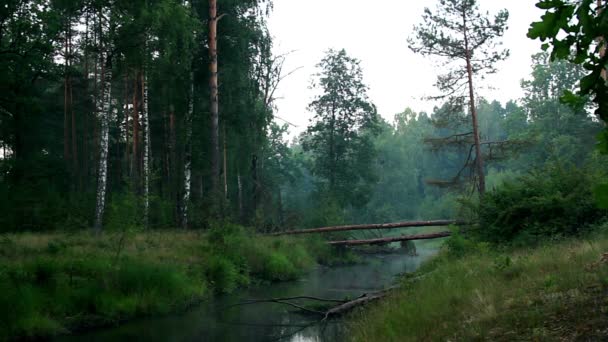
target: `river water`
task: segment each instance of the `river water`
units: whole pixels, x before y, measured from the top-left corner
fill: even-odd
[[[422,249],[419,244],[417,257],[400,254],[387,254],[363,256],[363,262],[356,265],[327,268],[320,266],[298,281],[289,282],[253,287],[234,294],[216,297],[183,314],[157,318],[148,318],[131,321],[117,327],[97,330],[82,334],[60,337],[55,340],[60,342],[83,341],[176,341],[290,341],[295,342],[340,341],[344,325],[338,319],[325,324],[314,324],[320,318],[313,315],[303,315],[289,306],[273,303],[263,303],[239,306],[230,306],[247,300],[299,296],[304,295],[337,299],[352,298],[391,286],[398,275],[415,271],[423,261],[436,253],[436,249]]]

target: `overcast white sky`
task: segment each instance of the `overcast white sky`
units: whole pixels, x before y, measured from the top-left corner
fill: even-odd
[[[436,0],[274,0],[274,10],[269,17],[269,28],[275,39],[275,53],[279,54],[294,50],[285,63],[285,72],[303,67],[283,81],[277,92],[278,116],[298,127],[289,127],[292,136],[306,129],[312,115],[307,110],[307,105],[311,100],[313,94],[308,88],[315,66],[329,48],[339,49],[344,48],[348,54],[360,60],[364,74],[364,81],[370,88],[369,95],[383,117],[392,122],[393,115],[409,107],[417,111],[431,111],[434,104],[423,99],[424,96],[438,94],[433,85],[436,78],[436,61],[415,54],[407,48],[407,39],[411,34],[413,26],[420,22],[424,7],[435,8]],[[520,79],[529,77],[530,69],[530,55],[540,51],[540,43],[527,38],[526,33],[530,23],[539,19],[543,12],[534,6],[537,0],[513,0],[507,1],[479,0],[481,9],[493,14],[503,7],[510,11],[509,28],[503,40],[505,47],[511,50],[510,58],[498,66],[501,71],[486,80],[486,86],[490,85],[496,89],[479,89],[479,95],[503,102],[521,97]]]

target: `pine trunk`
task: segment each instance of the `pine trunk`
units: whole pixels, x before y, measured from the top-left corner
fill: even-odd
[[[485,185],[484,162],[481,148],[480,135],[478,123],[478,115],[475,100],[473,80],[473,73],[471,61],[472,56],[469,47],[467,28],[466,14],[463,12],[463,19],[464,35],[466,58],[466,63],[468,80],[470,108],[471,112],[473,129],[475,147],[476,157],[476,169],[478,176],[478,189],[480,196],[483,196],[485,192]]]
[[[224,195],[224,199],[228,199],[227,169],[227,145],[226,128],[224,123],[223,136],[223,175]]]
[[[70,74],[68,74],[69,101],[69,105],[71,117],[71,137],[72,151],[73,173],[74,177],[78,177],[79,173],[78,152],[78,144],[77,131],[76,120],[73,103],[73,88],[72,79]],[[71,27],[72,26],[68,25],[68,67],[70,67],[72,63],[71,59],[72,55],[72,44]]]
[[[238,171],[237,169],[237,178],[238,204],[238,214],[239,220],[243,220],[243,192],[242,181],[240,171],[240,167]]]
[[[219,109],[218,86],[218,63],[217,40],[217,0],[209,0],[209,51],[210,65],[209,63],[210,78],[209,82],[210,92],[210,108],[211,130],[211,178],[212,193],[216,194],[218,190],[218,186],[220,175],[220,170],[219,161],[220,157],[219,146]]]

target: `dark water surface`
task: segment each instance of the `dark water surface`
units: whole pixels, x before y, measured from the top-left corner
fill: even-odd
[[[264,303],[226,308],[232,304],[252,299],[263,299],[307,295],[325,298],[342,299],[348,296],[352,298],[388,287],[395,281],[397,275],[415,271],[422,262],[434,254],[436,250],[419,248],[417,257],[400,254],[372,255],[363,257],[365,262],[356,265],[329,268],[320,266],[298,281],[274,284],[241,290],[234,294],[214,298],[183,314],[164,317],[135,320],[114,328],[108,328],[77,335],[59,337],[55,340],[59,342],[84,341],[239,341],[286,341],[299,342],[340,341],[341,331],[345,328],[340,321],[333,321],[324,325],[314,324],[320,317],[302,315],[289,306],[272,303]]]

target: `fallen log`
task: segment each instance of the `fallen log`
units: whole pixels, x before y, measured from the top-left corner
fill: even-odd
[[[361,306],[385,297],[388,293],[388,291],[381,291],[376,293],[366,294],[358,298],[339,305],[332,308],[326,311],[323,320],[324,321],[331,318],[343,315],[357,307]]]
[[[431,220],[429,221],[410,221],[390,223],[374,224],[348,225],[327,227],[308,229],[300,229],[274,233],[270,234],[275,236],[282,235],[289,235],[306,234],[332,232],[360,230],[383,229],[391,229],[404,228],[417,227],[440,226],[448,226],[454,224],[465,224],[465,221],[451,220]]]
[[[417,240],[436,239],[450,236],[452,232],[445,231],[447,232],[434,233],[428,234],[410,235],[395,237],[382,238],[362,240],[354,240],[332,241],[326,242],[330,245],[335,246],[347,246],[368,245],[385,244],[395,242]]]

